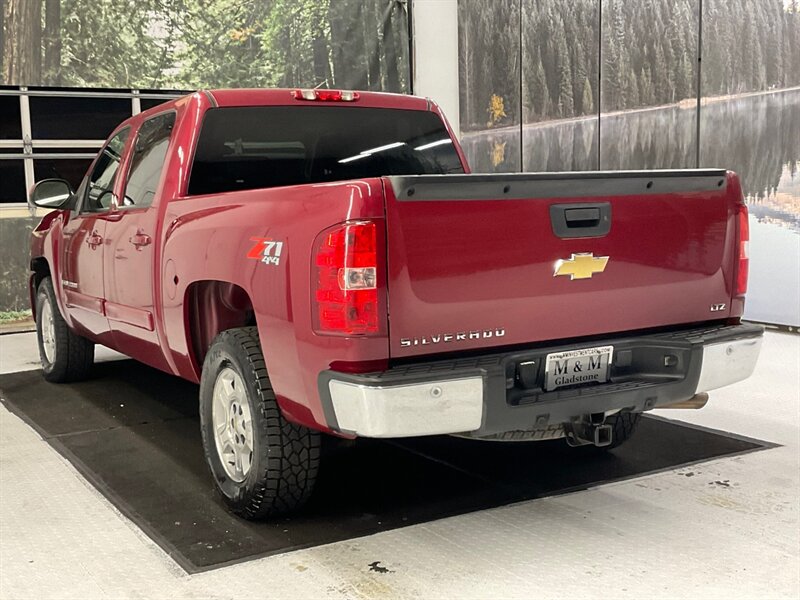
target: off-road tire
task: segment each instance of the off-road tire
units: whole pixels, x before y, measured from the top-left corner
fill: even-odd
[[[214,340],[204,360],[200,389],[200,417],[202,437],[206,458],[217,488],[224,501],[233,512],[247,519],[258,520],[285,514],[300,508],[308,499],[313,489],[318,470],[320,453],[320,433],[292,423],[285,419],[279,407],[269,379],[256,326],[223,331]],[[238,483],[227,474],[216,446],[212,414],[213,394],[217,376],[226,368],[232,368],[244,382],[252,420],[253,446],[251,466],[243,481]]]
[[[70,329],[59,310],[51,278],[49,276],[42,279],[37,289],[36,304],[36,320],[37,342],[44,376],[47,381],[59,383],[80,381],[86,379],[90,375],[94,362],[94,343],[87,339],[75,333]],[[49,308],[53,321],[53,332],[55,351],[55,357],[48,358],[44,348],[42,315],[45,302],[49,303]]]

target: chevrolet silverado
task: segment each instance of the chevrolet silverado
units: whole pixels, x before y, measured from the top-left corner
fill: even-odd
[[[470,174],[463,152],[435,102],[420,97],[332,90],[220,90],[196,92],[129,118],[112,133],[76,191],[65,180],[40,180],[30,194],[34,205],[51,209],[32,233],[30,290],[44,377],[51,382],[77,381],[90,374],[96,344],[105,345],[163,371],[199,383],[199,413],[206,459],[217,487],[231,510],[247,518],[264,518],[296,509],[309,497],[318,471],[322,433],[346,438],[454,435],[483,440],[533,440],[563,438],[571,445],[613,448],[630,438],[642,412],[665,406],[702,407],[710,390],[744,379],[754,370],[763,329],[741,322],[748,274],[748,217],[737,175],[720,169],[622,172]]]

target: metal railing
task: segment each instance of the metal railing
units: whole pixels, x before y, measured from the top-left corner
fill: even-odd
[[[33,97],[43,97],[54,98],[63,97],[93,99],[120,99],[129,98],[131,102],[130,116],[138,114],[141,110],[141,100],[167,100],[180,97],[182,93],[166,92],[142,92],[138,90],[114,91],[90,90],[30,89],[26,87],[0,89],[0,96],[13,96],[19,98],[19,113],[22,137],[18,139],[0,139],[0,161],[11,160],[23,162],[26,195],[35,183],[34,161],[39,160],[92,160],[105,140],[64,138],[58,139],[50,139],[34,138],[29,99]],[[19,209],[27,207],[32,217],[35,213],[35,208],[27,204],[27,197],[18,202],[0,202],[0,213],[19,214]],[[59,152],[59,150],[86,150],[86,152]],[[49,152],[34,152],[34,150],[49,150],[53,150]]]

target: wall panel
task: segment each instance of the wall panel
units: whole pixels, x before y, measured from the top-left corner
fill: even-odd
[[[556,0],[525,0],[522,14],[523,48],[522,92],[523,96],[523,169],[531,171],[591,170],[597,168],[598,157],[599,57],[599,29],[600,0],[577,0],[573,2],[563,2]]]
[[[697,165],[697,145],[696,120],[697,116],[699,28],[700,0],[602,0],[600,169],[690,168]]]
[[[728,168],[737,172],[741,178],[750,214],[750,284],[745,313],[748,318],[775,324],[800,326],[800,2],[776,0],[703,0],[703,50],[700,123],[700,165]]]
[[[520,62],[520,0],[461,0],[458,7],[459,29],[459,86],[461,139],[470,164],[475,172],[511,172],[520,170]]]

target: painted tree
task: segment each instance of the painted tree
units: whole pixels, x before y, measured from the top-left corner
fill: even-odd
[[[31,26],[41,22],[42,9],[41,0],[4,0],[2,7],[3,11],[2,23],[3,27],[2,44],[2,83],[13,85],[36,85],[41,79],[41,27]]]
[[[526,87],[527,93],[524,105],[529,108],[528,121],[536,121],[546,116],[546,110],[548,107],[547,100],[549,93],[547,82],[542,66],[541,59],[537,59],[529,74],[525,73],[528,78]]]
[[[583,87],[582,94],[581,108],[582,114],[591,114],[596,111],[594,104],[594,99],[591,86],[588,78],[585,78]]]
[[[572,72],[563,24],[557,29],[558,33],[557,38],[557,54],[559,58],[559,83],[556,89],[557,97],[558,115],[563,118],[571,117],[575,115],[575,110],[572,79]]]
[[[60,85],[61,81],[61,0],[45,0],[45,6],[44,25],[42,35],[43,56],[42,73],[42,81],[54,85]]]

